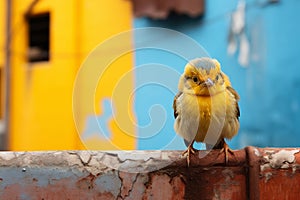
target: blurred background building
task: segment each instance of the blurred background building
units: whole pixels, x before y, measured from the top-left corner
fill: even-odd
[[[159,27],[166,28],[184,33],[203,46],[210,56],[219,60],[223,69],[231,78],[233,85],[241,96],[241,128],[239,134],[229,144],[235,148],[241,148],[247,145],[264,146],[299,146],[300,102],[300,79],[298,55],[300,51],[300,28],[298,24],[300,2],[296,0],[230,0],[225,3],[215,0],[168,1],[148,0],[80,0],[76,1],[38,0],[8,0],[0,2],[0,30],[3,36],[0,40],[0,118],[1,149],[14,150],[77,149],[89,148],[98,149],[162,149],[174,138],[172,104],[174,94],[156,85],[151,85],[134,90],[139,77],[133,75],[122,87],[122,96],[128,96],[134,92],[134,101],[130,105],[120,97],[113,97],[114,87],[120,78],[129,71],[150,63],[157,63],[172,67],[181,74],[186,61],[178,55],[156,49],[147,49],[134,51],[121,56],[112,65],[106,76],[98,85],[95,95],[95,111],[98,117],[93,117],[87,107],[88,102],[85,98],[85,87],[90,84],[88,75],[76,97],[80,99],[76,115],[80,117],[84,124],[75,126],[73,112],[73,96],[74,82],[81,65],[94,48],[116,34],[136,28]],[[158,103],[165,108],[167,119],[156,135],[152,137],[143,137],[149,135],[143,127],[152,122],[147,113],[150,107]],[[141,40],[146,41],[147,36],[132,32],[115,44],[110,44],[107,49],[96,56],[98,58],[111,56],[127,46],[134,46]],[[141,126],[136,127],[127,122],[126,132],[120,128],[113,117],[113,112],[117,112],[117,118],[124,122],[129,117],[119,114],[125,112]],[[182,40],[171,36],[147,42],[152,44],[164,42],[170,45],[182,45]],[[183,149],[184,145],[181,140],[169,149]],[[95,127],[102,123],[107,127],[100,131]],[[161,113],[154,114],[154,118],[161,116]],[[110,98],[114,98],[114,106],[110,102]],[[155,75],[160,76],[160,71],[155,71]],[[95,60],[95,65],[102,63]]]
[[[131,18],[130,3],[122,0],[114,1],[76,1],[28,0],[22,1],[9,0],[0,2],[1,19],[0,24],[0,30],[3,36],[0,40],[1,49],[0,54],[1,78],[1,110],[2,122],[5,129],[1,130],[2,135],[7,134],[6,148],[13,150],[67,149],[79,149],[83,148],[76,130],[73,118],[72,105],[72,98],[73,86],[77,71],[85,58],[92,49],[110,36],[131,28]],[[132,67],[133,59],[127,61]],[[4,91],[6,86],[9,81],[8,91]],[[10,31],[6,29],[8,22]],[[9,51],[8,58],[5,52]],[[7,68],[10,74],[5,73]]]

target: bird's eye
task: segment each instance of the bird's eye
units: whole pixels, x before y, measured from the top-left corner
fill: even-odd
[[[194,77],[192,78],[195,83],[198,83],[198,77]]]
[[[220,75],[217,75],[215,79],[218,81],[220,77]]]

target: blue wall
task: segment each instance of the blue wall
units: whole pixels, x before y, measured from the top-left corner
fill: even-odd
[[[229,143],[232,148],[241,148],[248,145],[263,146],[300,146],[300,132],[298,126],[300,122],[300,115],[298,114],[300,107],[300,29],[299,22],[300,0],[282,0],[278,3],[267,6],[263,6],[253,3],[259,1],[247,1],[246,24],[246,32],[251,44],[250,63],[248,68],[241,67],[237,61],[237,55],[227,56],[227,39],[230,22],[230,12],[236,8],[237,1],[227,1],[223,4],[216,0],[206,0],[206,14],[201,18],[193,19],[186,17],[173,15],[167,20],[153,20],[146,18],[135,19],[134,24],[135,28],[150,27],[163,27],[181,32],[191,37],[205,48],[211,57],[218,59],[222,66],[223,71],[228,74],[231,79],[233,87],[237,90],[241,97],[240,103],[241,113],[241,128],[238,135]],[[137,89],[135,108],[139,125],[146,125],[152,122],[147,112],[152,104],[161,104],[165,110],[165,116],[160,112],[153,111],[152,117],[166,117],[164,126],[155,136],[138,140],[138,149],[160,149],[164,148],[175,149],[185,149],[181,139],[176,138],[173,128],[174,123],[172,105],[174,94],[166,89],[153,84]],[[169,52],[151,49],[136,50],[135,67],[151,63],[160,63],[174,68],[178,73],[182,73],[186,60]],[[181,41],[176,41],[176,38],[161,38],[156,41],[149,41],[149,43],[159,43],[168,39],[170,45],[182,45]],[[142,128],[138,128],[139,137],[149,134]],[[157,69],[153,73],[164,78],[168,79],[168,75],[161,75]],[[174,146],[168,146],[168,141],[175,138]],[[136,35],[135,40],[139,42],[141,35]]]

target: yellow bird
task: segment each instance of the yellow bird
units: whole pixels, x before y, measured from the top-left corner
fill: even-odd
[[[214,149],[221,149],[220,153],[225,153],[225,162],[228,163],[228,152],[234,154],[223,138],[230,139],[236,135],[239,129],[239,119],[240,113],[238,104],[239,96],[237,92],[232,88],[228,76],[223,73],[219,62],[215,59],[208,58],[204,57],[191,60],[185,67],[184,73],[180,76],[178,87],[179,92],[174,99],[173,105],[175,121],[174,126],[176,133],[183,137],[189,144],[187,149],[183,154],[187,154],[187,163],[189,166],[190,160],[190,156],[195,153],[195,149],[193,147],[194,142],[204,142],[208,145],[213,146]]]

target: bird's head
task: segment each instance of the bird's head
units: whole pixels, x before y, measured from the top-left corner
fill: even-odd
[[[228,78],[221,70],[220,63],[215,59],[208,58],[204,57],[205,58],[197,58],[189,62],[185,67],[184,72],[180,78],[179,85],[179,90],[185,93],[201,96],[212,96],[220,92],[222,92],[226,89],[226,85],[230,84]]]

